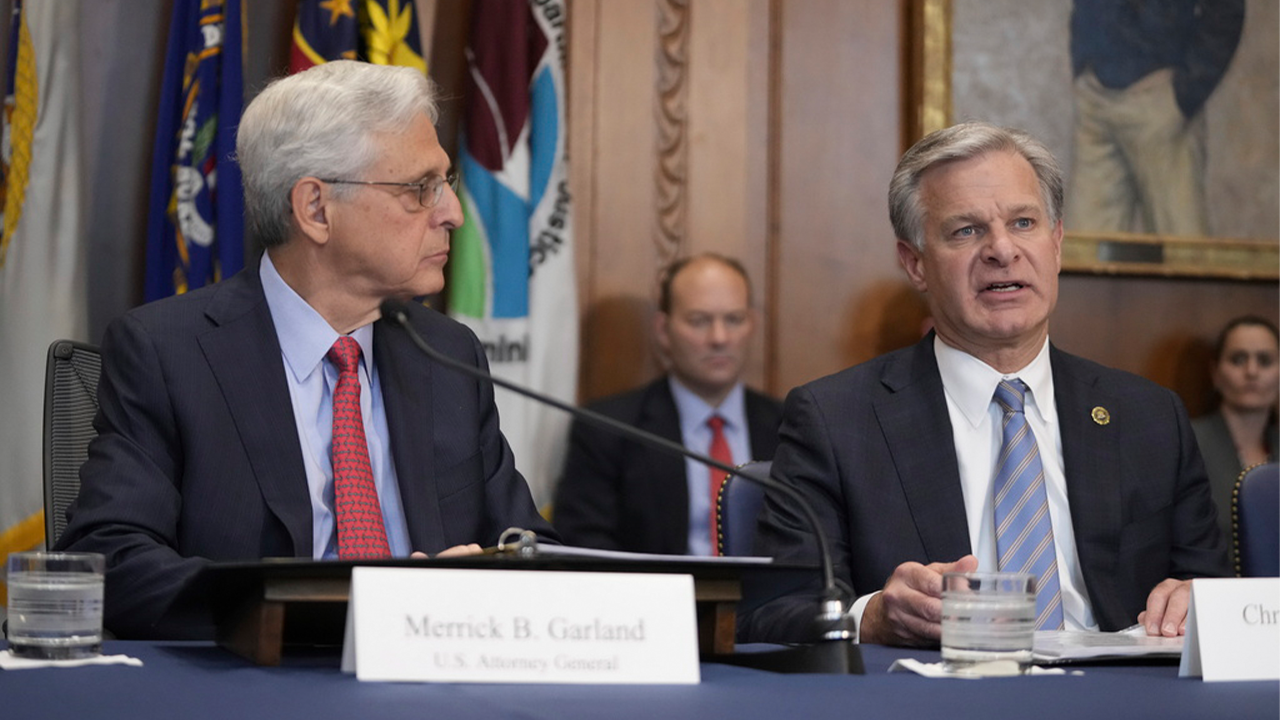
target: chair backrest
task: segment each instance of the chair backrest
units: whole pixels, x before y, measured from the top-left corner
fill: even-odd
[[[66,510],[76,497],[80,487],[79,471],[87,456],[88,445],[97,433],[92,424],[98,408],[97,391],[101,368],[100,353],[95,345],[59,339],[50,345],[46,368],[43,446],[44,513],[46,546],[52,548],[66,526]]]
[[[727,556],[752,556],[758,516],[763,504],[764,487],[735,475],[728,475],[722,485],[717,500],[716,512],[719,533],[717,539],[719,554]],[[768,476],[771,471],[772,461],[751,461],[738,468],[751,474]]]
[[[1243,577],[1280,577],[1280,463],[1266,463],[1253,466],[1242,472],[1234,488],[1232,504],[1236,573]]]

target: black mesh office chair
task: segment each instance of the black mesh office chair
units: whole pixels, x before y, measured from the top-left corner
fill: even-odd
[[[729,475],[721,486],[716,505],[718,533],[717,542],[719,553],[725,556],[752,556],[756,527],[756,521],[763,504],[764,487],[735,475]],[[771,471],[772,461],[752,461],[741,465],[740,469],[752,474],[768,476]]]
[[[100,355],[97,346],[60,339],[50,345],[46,368],[43,447],[44,503],[46,546],[51,548],[66,527],[65,511],[79,493],[79,469],[87,457],[87,447],[97,433],[92,424],[98,408],[97,391],[101,367]]]

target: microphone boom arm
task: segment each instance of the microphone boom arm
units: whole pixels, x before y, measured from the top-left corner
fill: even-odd
[[[640,443],[671,453],[691,458],[723,472],[741,477],[787,497],[799,508],[807,523],[811,526],[818,545],[824,592],[823,618],[837,622],[831,603],[839,605],[839,616],[844,615],[842,593],[836,585],[828,541],[821,531],[821,526],[814,510],[798,491],[769,477],[744,471],[695,452],[678,443],[637,429],[625,423],[591,410],[573,405],[510,381],[449,357],[430,346],[410,323],[405,306],[399,301],[387,298],[380,306],[382,316],[405,331],[413,343],[425,354],[437,363],[548,405]],[[828,639],[847,639],[848,630],[840,629],[835,632],[846,637],[832,637]]]

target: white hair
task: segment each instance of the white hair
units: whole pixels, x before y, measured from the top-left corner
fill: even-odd
[[[1062,217],[1064,194],[1062,172],[1052,153],[1041,143],[1026,132],[982,122],[967,122],[933,132],[920,140],[907,151],[899,162],[891,181],[888,197],[891,221],[896,237],[922,250],[924,246],[924,211],[919,198],[919,187],[923,174],[932,167],[949,162],[970,159],[989,152],[998,151],[1016,152],[1028,161],[1036,174],[1048,218],[1054,226]]]
[[[406,67],[386,66],[346,60],[329,62],[272,82],[251,102],[242,115],[237,136],[236,155],[242,171],[246,213],[255,232],[265,248],[281,245],[287,241],[291,218],[290,192],[297,181],[306,176],[356,178],[377,159],[376,135],[404,131],[417,116],[425,113],[434,124],[438,117],[433,83],[420,72]],[[350,186],[334,186],[334,195],[340,198],[355,190]]]

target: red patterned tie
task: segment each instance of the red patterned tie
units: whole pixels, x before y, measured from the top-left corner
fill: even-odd
[[[343,559],[376,558],[391,557],[368,453],[360,403],[360,388],[358,369],[361,351],[358,343],[351,337],[343,336],[338,339],[326,356],[339,369],[339,378],[333,392],[333,429],[331,453],[334,481],[338,558]]]
[[[725,422],[723,418],[717,415],[713,415],[706,421],[712,432],[709,454],[711,458],[726,465],[733,466],[733,458],[723,431]],[[714,467],[710,469],[711,517],[710,522],[712,555],[719,555],[717,511],[717,503],[721,487],[727,473]]]

